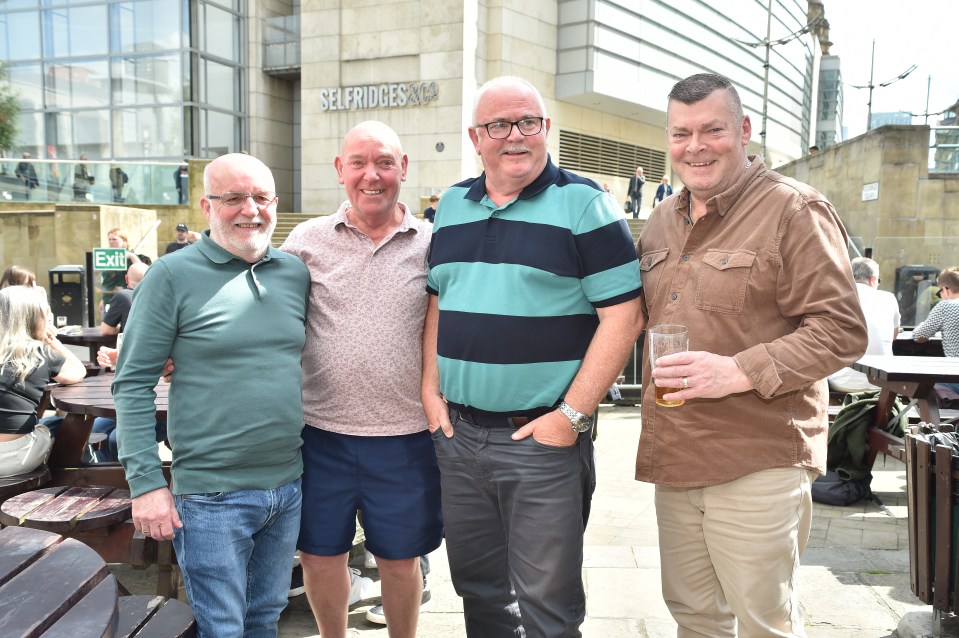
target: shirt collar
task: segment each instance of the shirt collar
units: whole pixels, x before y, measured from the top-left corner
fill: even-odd
[[[404,215],[399,226],[393,233],[405,232],[411,230],[418,233],[420,229],[408,206],[402,202],[397,202],[397,204],[403,211]],[[352,207],[350,200],[344,200],[333,215],[333,221],[334,227],[341,225],[350,228],[356,229],[356,226],[350,222],[347,213]]]
[[[559,168],[553,164],[549,155],[547,155],[547,163],[540,175],[531,183],[524,187],[516,199],[521,200],[531,199],[538,195],[548,187],[555,182],[559,174]],[[465,199],[471,200],[479,202],[486,196],[486,172],[484,171],[474,182],[465,195]]]
[[[247,263],[242,259],[231,253],[210,238],[210,230],[208,229],[201,232],[201,240],[194,244],[212,263],[225,264],[235,260]],[[265,254],[256,264],[274,259],[284,259],[288,255],[270,246]]]
[[[761,157],[754,155],[747,157],[747,167],[731,187],[709,199],[706,203],[708,212],[714,210],[722,217],[733,208],[736,203],[745,192],[748,185],[755,179],[766,172],[766,167]],[[685,219],[688,213],[691,194],[685,185],[676,200],[674,211]]]

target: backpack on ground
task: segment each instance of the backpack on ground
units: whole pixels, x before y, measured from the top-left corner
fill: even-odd
[[[850,505],[871,495],[870,485],[872,477],[867,463],[869,455],[868,438],[868,429],[874,422],[879,390],[846,394],[841,409],[829,427],[827,450],[827,474],[816,479],[812,486],[812,499],[817,502],[835,505]],[[907,411],[916,403],[905,404],[898,398],[894,401],[893,416],[883,429],[896,436],[903,437],[908,423]]]

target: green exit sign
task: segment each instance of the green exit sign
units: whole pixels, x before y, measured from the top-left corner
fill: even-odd
[[[95,270],[106,271],[126,271],[127,265],[126,250],[122,248],[93,248],[93,265]]]

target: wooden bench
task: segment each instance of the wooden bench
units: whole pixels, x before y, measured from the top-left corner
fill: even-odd
[[[867,442],[870,450],[867,459],[868,467],[872,468],[879,454],[890,456],[905,463],[905,446],[904,439],[887,432],[871,424],[867,431]],[[959,410],[941,409],[940,414],[943,421],[959,417]],[[842,407],[841,405],[829,405],[827,411],[830,424],[835,419]],[[910,425],[918,425],[920,421],[919,413],[912,408],[908,414]]]
[[[19,526],[48,531],[76,538],[92,548],[108,563],[128,563],[140,570],[156,563],[160,569],[157,581],[157,594],[169,598],[177,598],[178,581],[171,541],[157,541],[136,532],[130,519],[132,508],[129,491],[111,486],[59,486],[40,488],[11,497],[0,505],[0,523],[7,526]]]
[[[38,530],[11,527],[0,530],[0,634],[6,638],[34,638],[42,635],[47,638],[101,638],[114,635],[118,620],[118,597],[116,580],[107,570],[106,564],[93,550],[77,540]]]
[[[188,605],[178,600],[166,598],[162,596],[135,595],[121,597],[119,603],[119,620],[117,634],[118,638],[192,638],[195,634],[195,619]]]
[[[51,474],[47,465],[42,465],[33,471],[8,477],[0,478],[0,501],[40,487],[50,482],[51,478]]]

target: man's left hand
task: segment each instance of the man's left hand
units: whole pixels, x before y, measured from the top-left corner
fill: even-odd
[[[531,421],[513,433],[512,439],[518,441],[532,435],[534,440],[544,445],[555,447],[570,447],[575,443],[579,434],[573,430],[569,419],[558,410],[554,410]]]
[[[697,398],[721,398],[729,395],[748,391],[754,389],[752,384],[732,357],[718,355],[701,351],[691,351],[664,356],[657,360],[653,375],[655,383],[660,387],[679,388],[681,391],[665,394],[667,400],[685,400]]]

